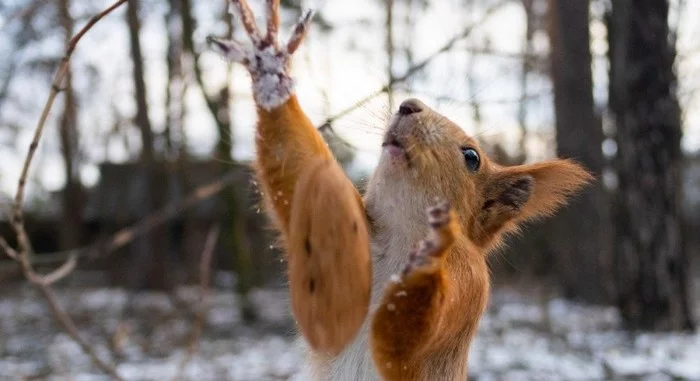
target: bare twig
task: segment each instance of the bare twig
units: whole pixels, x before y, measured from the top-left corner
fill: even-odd
[[[503,0],[486,9],[482,18],[468,26],[460,33],[452,38],[430,55],[421,61],[407,69],[404,74],[393,78],[384,86],[361,99],[345,109],[328,118],[317,127],[319,129],[326,129],[330,127],[333,122],[361,107],[373,99],[387,92],[397,84],[404,82],[412,76],[421,71],[433,61],[438,56],[453,49],[456,44],[466,38],[479,26],[509,2],[508,0]]]
[[[20,263],[24,276],[28,281],[39,289],[48,303],[54,318],[64,330],[81,348],[98,368],[115,379],[122,380],[114,366],[100,359],[93,347],[81,337],[76,326],[70,317],[59,305],[55,294],[50,286],[71,273],[76,266],[77,260],[75,256],[69,256],[65,263],[48,275],[37,274],[33,268],[30,258],[33,252],[30,240],[25,228],[24,222],[23,207],[27,176],[49,114],[57,95],[68,72],[70,59],[72,54],[81,38],[100,20],[108,14],[126,2],[128,0],[119,0],[111,6],[92,18],[88,22],[69,42],[53,80],[48,98],[36,127],[23,165],[13,206],[11,224],[17,237],[18,250],[12,249],[4,239],[0,239],[0,245],[8,255]]]
[[[8,243],[5,239],[4,237],[0,236],[0,247],[11,259],[18,260],[19,255]]]
[[[117,372],[114,366],[106,362],[99,357],[93,347],[81,337],[73,321],[60,306],[53,290],[50,285],[40,282],[33,282],[39,289],[47,301],[55,319],[64,330],[81,348],[91,359],[94,364],[104,372],[117,380],[124,380]]]
[[[194,356],[198,349],[206,318],[209,307],[210,282],[211,264],[214,250],[220,231],[220,227],[216,225],[209,230],[201,256],[199,273],[200,281],[200,301],[195,321],[189,338],[187,350],[178,367],[178,370],[173,380],[179,380],[184,373],[185,368]]]
[[[50,93],[37,125],[25,159],[18,183],[18,188],[15,196],[12,221],[13,227],[17,236],[18,244],[21,250],[31,253],[31,244],[28,236],[25,230],[23,220],[23,204],[25,192],[27,176],[47,119],[56,97],[69,69],[69,62],[73,52],[81,38],[99,21],[108,14],[123,4],[128,0],[119,0],[111,6],[89,20],[87,24],[70,40],[52,83]]]
[[[127,245],[137,238],[168,221],[202,201],[211,197],[220,192],[235,181],[237,177],[235,172],[230,172],[222,177],[210,183],[201,186],[192,191],[188,196],[179,202],[163,207],[131,226],[121,229],[107,239],[89,246],[65,251],[41,254],[32,259],[32,264],[44,264],[60,262],[72,256],[80,258],[94,258],[103,257]]]
[[[61,266],[49,274],[43,276],[38,278],[42,284],[49,285],[53,284],[62,279],[71,273],[75,268],[77,264],[77,257],[73,255],[68,258]]]

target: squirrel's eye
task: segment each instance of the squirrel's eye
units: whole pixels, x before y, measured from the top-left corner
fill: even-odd
[[[480,157],[477,151],[472,148],[462,147],[461,149],[467,168],[472,172],[476,172],[480,165]]]

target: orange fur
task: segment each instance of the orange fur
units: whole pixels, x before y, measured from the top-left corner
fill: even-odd
[[[292,97],[279,107],[269,111],[259,107],[256,143],[257,173],[266,205],[281,232],[289,265],[289,277],[292,306],[300,331],[314,350],[336,355],[354,338],[367,313],[369,304],[371,280],[371,264],[369,254],[369,238],[361,197],[333,157],[325,142],[300,108],[296,96]]]
[[[338,354],[354,338],[368,311],[371,287],[371,262],[369,256],[369,238],[362,202],[356,190],[335,161],[318,159],[308,166],[298,181],[294,196],[288,246],[289,278],[293,309],[302,333],[312,347],[333,354]]]
[[[325,142],[300,107],[296,96],[292,96],[289,100],[280,107],[269,111],[258,107],[258,122],[256,132],[256,167],[257,177],[261,185],[263,198],[277,227],[287,237],[289,233],[289,225],[294,191],[301,173],[316,160],[332,160],[332,155]]]

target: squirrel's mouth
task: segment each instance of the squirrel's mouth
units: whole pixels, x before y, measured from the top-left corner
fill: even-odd
[[[403,144],[397,138],[393,136],[388,136],[386,140],[382,144],[383,149],[384,149],[391,159],[396,160],[404,161],[410,165],[409,157],[405,149]]]

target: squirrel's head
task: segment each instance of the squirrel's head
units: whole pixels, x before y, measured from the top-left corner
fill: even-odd
[[[448,200],[459,216],[462,230],[472,243],[487,252],[500,242],[503,233],[516,229],[519,223],[526,220],[550,215],[559,207],[566,203],[567,198],[593,179],[591,175],[580,166],[568,160],[553,160],[540,163],[507,167],[500,166],[490,159],[475,139],[467,135],[462,128],[416,99],[410,99],[403,102],[392,119],[385,134],[380,162],[368,187],[368,196],[382,203],[387,202],[395,208],[404,208],[409,213],[406,218],[423,215],[425,208],[439,198]]]

